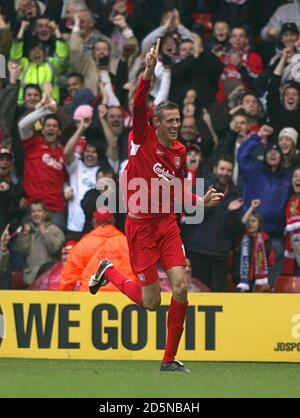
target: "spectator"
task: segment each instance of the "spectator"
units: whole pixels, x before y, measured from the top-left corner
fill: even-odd
[[[263,216],[264,222],[264,229],[269,235],[272,241],[272,245],[276,254],[276,263],[270,270],[270,284],[272,285],[275,279],[281,270],[284,250],[283,233],[285,223],[284,218],[285,207],[289,198],[290,190],[291,174],[282,168],[283,158],[281,150],[277,145],[271,145],[266,149],[264,162],[257,161],[255,153],[259,146],[262,138],[267,139],[273,131],[267,126],[263,126],[258,134],[252,135],[249,140],[243,143],[239,150],[238,159],[241,173],[245,182],[244,195],[244,210],[248,211],[252,200],[258,199],[262,201],[262,205],[258,208],[258,212]]]
[[[99,79],[103,82],[104,88],[109,100],[109,106],[118,105],[120,104],[119,99],[122,103],[126,103],[127,96],[127,92],[123,90],[123,86],[128,80],[128,68],[126,63],[119,58],[112,58],[111,56],[112,50],[110,41],[106,39],[97,39],[93,45],[92,54],[87,54],[84,49],[83,38],[80,34],[79,25],[79,15],[75,15],[75,25],[72,32],[70,41],[71,59],[71,64],[74,70],[82,74],[86,78],[85,86],[91,90],[96,97],[100,91],[99,86]],[[116,87],[116,94],[113,90],[113,83]]]
[[[208,0],[206,2],[208,9],[212,14],[213,20],[225,19],[228,24],[232,27],[236,25],[252,28],[253,24],[254,17],[256,16],[256,9],[257,5],[255,0],[216,0]]]
[[[84,53],[91,57],[94,46],[96,42],[100,39],[107,40],[105,41],[110,42],[108,38],[104,35],[97,29],[95,27],[95,21],[93,16],[89,9],[83,9],[75,12],[75,18],[78,17],[75,22],[76,32],[79,32],[81,36],[83,41],[83,45]],[[73,30],[74,32],[74,27]]]
[[[6,272],[9,261],[9,250],[8,246],[11,239],[11,236],[9,230],[10,225],[8,224],[2,233],[1,237],[0,246],[0,281]]]
[[[146,36],[142,42],[141,47],[142,53],[144,53],[150,49],[152,45],[156,42],[157,38],[164,38],[168,34],[176,33],[179,39],[183,40],[184,39],[192,39],[192,34],[187,28],[183,26],[180,20],[180,16],[179,11],[175,9],[167,12],[163,16],[162,21],[162,25]]]
[[[274,71],[274,72],[271,78],[271,82],[268,89],[267,106],[268,115],[270,123],[274,130],[274,136],[278,136],[280,131],[286,127],[291,127],[297,130],[298,134],[300,131],[300,83],[293,81],[289,81],[280,89],[284,69],[290,52],[285,48],[281,59]]]
[[[296,168],[293,174],[292,180],[293,192],[293,196],[289,199],[286,210],[285,245],[284,261],[282,271],[283,275],[294,275],[299,276],[300,272],[300,256],[299,245],[300,223],[300,198],[299,200],[300,192],[300,168]]]
[[[298,133],[295,129],[291,128],[285,128],[280,132],[278,140],[278,144],[282,152],[283,156],[283,167],[293,172],[296,166],[300,164],[299,151],[297,150],[298,138]]]
[[[183,225],[182,230],[183,240],[190,260],[192,264],[193,276],[200,279],[210,288],[212,292],[222,292],[226,291],[226,284],[228,269],[228,256],[236,235],[239,231],[236,227],[236,210],[229,209],[229,205],[234,201],[239,200],[239,195],[235,187],[232,182],[233,170],[233,162],[231,158],[225,156],[220,158],[214,170],[214,176],[210,177],[206,182],[206,190],[211,187],[225,194],[224,198],[218,207],[207,209],[205,215],[204,220],[201,224],[193,225]],[[240,203],[238,209],[241,209],[242,205]]]
[[[19,98],[18,103],[23,105],[24,99],[24,87],[29,84],[37,84],[44,90],[44,84],[49,83],[52,85],[54,98],[59,101],[59,89],[57,83],[57,79],[62,73],[65,70],[69,52],[68,45],[61,39],[61,35],[58,28],[55,28],[56,43],[55,56],[46,58],[45,50],[42,44],[32,41],[29,50],[28,57],[24,57],[24,34],[29,26],[29,22],[23,21],[19,32],[17,36],[17,40],[13,42],[13,45],[10,54],[10,60],[19,60],[22,68],[22,72],[20,76],[20,81]]]
[[[267,291],[270,287],[268,278],[269,272],[269,265],[272,265],[274,261],[274,252],[272,251],[270,238],[263,230],[263,217],[259,214],[255,213],[256,208],[260,206],[261,202],[260,200],[253,200],[249,209],[242,218],[242,222],[246,227],[246,233],[242,239],[240,253],[240,281],[237,287],[242,293],[261,290]]]
[[[191,181],[194,186],[197,178],[205,178],[209,175],[210,169],[207,162],[203,158],[202,154],[201,149],[197,144],[193,144],[187,147],[187,155],[186,172],[185,177]]]
[[[182,143],[188,147],[193,144],[198,145],[201,149],[202,154],[205,160],[209,159],[212,155],[215,145],[213,137],[210,130],[206,123],[202,118],[197,123],[194,116],[188,116],[183,119],[181,128],[180,135]]]
[[[7,149],[1,148],[0,151],[0,235],[1,235],[6,225],[14,220],[20,216],[18,210],[20,210],[19,205],[20,200],[22,196],[22,191],[20,186],[18,183],[16,178],[13,173],[13,156],[11,152]]]
[[[227,22],[223,20],[218,21],[214,22],[213,29],[213,35],[209,37],[205,40],[205,47],[216,55],[221,57],[230,47],[229,39],[230,33],[230,27]]]
[[[56,103],[52,101],[48,96],[41,104],[42,107],[31,113],[21,120],[19,124],[19,130],[25,152],[25,160],[23,186],[26,198],[29,203],[36,200],[42,200],[48,210],[53,223],[63,230],[65,227],[65,204],[63,191],[64,187],[65,174],[63,160],[63,148],[59,143],[59,138],[61,134],[61,125],[56,115],[57,108]],[[42,132],[41,135],[35,135],[33,128],[34,123],[44,117]]]
[[[93,215],[97,207],[97,200],[103,191],[101,188],[101,179],[107,179],[114,180],[114,172],[110,166],[105,166],[100,168],[99,168],[96,174],[96,187],[87,191],[83,198],[81,202],[81,206],[84,212],[85,216],[85,223],[83,232],[86,234],[90,232],[93,228],[92,221],[93,223]]]
[[[264,41],[272,40],[279,37],[281,30],[282,26],[287,23],[293,22],[297,24],[299,31],[300,29],[300,0],[295,0],[290,4],[286,4],[277,9],[274,14],[270,19],[266,26],[262,29],[261,36]]]
[[[40,290],[44,291],[47,290],[55,291],[59,290],[59,286],[61,279],[63,268],[66,261],[70,252],[74,247],[77,243],[74,241],[68,241],[61,251],[61,256],[60,260],[56,262],[54,261],[42,266],[35,281],[29,286],[28,290]],[[74,289],[77,290],[77,288]]]
[[[224,63],[225,67],[219,83],[219,89],[217,99],[222,102],[225,98],[224,91],[224,81],[232,79],[242,80],[246,88],[251,89],[253,86],[254,82],[263,70],[263,62],[261,56],[250,49],[250,43],[249,36],[246,29],[242,27],[234,27],[231,33],[230,40],[231,48],[219,59]]]
[[[221,141],[220,141],[215,153],[215,156],[226,155],[231,156],[234,162],[233,183],[237,186],[240,193],[242,193],[244,184],[242,177],[240,173],[237,155],[240,147],[249,137],[250,133],[250,119],[247,113],[242,109],[241,109],[232,116],[232,120],[230,124],[230,130],[225,138]]]
[[[88,143],[87,144],[84,151],[82,161],[78,156],[74,154],[77,145],[85,130],[90,126],[92,113],[89,115],[83,113],[77,116],[82,118],[78,122],[78,128],[74,135],[69,140],[64,149],[64,160],[69,176],[70,187],[73,192],[68,196],[68,220],[67,227],[69,239],[79,241],[82,235],[85,221],[84,217],[84,213],[81,207],[81,201],[87,191],[95,187],[95,181],[96,173],[99,168],[99,157],[96,144]]]
[[[48,216],[46,208],[42,201],[33,201],[30,206],[30,223],[24,225],[23,230],[17,241],[17,248],[20,254],[25,257],[24,282],[29,286],[35,279],[40,269],[43,265],[52,261],[57,260],[57,256],[63,245],[65,240],[63,232],[53,224]]]
[[[122,273],[132,280],[137,280],[131,268],[127,241],[125,235],[114,226],[114,218],[112,213],[106,207],[94,212],[94,223],[95,229],[84,237],[76,246],[70,254],[64,268],[60,285],[60,290],[73,290],[79,281],[81,291],[87,291],[90,277],[97,269],[99,263],[99,259],[108,258],[117,265]],[[117,290],[113,285],[109,285],[105,290]]]
[[[5,89],[0,90],[0,102],[1,106],[0,115],[0,146],[10,149],[12,148],[12,132],[13,128],[14,116],[18,94],[19,87],[18,82],[18,78],[21,71],[21,67],[16,63],[9,63],[8,70],[9,68],[9,84],[6,85]]]

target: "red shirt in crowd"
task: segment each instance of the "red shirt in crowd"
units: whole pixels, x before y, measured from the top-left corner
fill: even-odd
[[[51,147],[45,142],[41,136],[34,136],[29,139],[22,141],[25,152],[24,174],[23,187],[25,191],[27,200],[31,202],[35,200],[43,200],[47,208],[52,211],[64,211],[65,207],[63,188],[65,179],[65,174],[63,158],[64,150],[62,146]]]

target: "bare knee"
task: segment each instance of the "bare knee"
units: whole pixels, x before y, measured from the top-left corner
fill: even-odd
[[[161,303],[161,298],[152,298],[154,299],[145,300],[144,299],[142,304],[144,309],[148,310],[149,311],[156,311],[159,307]]]

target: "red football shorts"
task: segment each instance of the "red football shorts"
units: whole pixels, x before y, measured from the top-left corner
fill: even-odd
[[[162,267],[167,271],[176,266],[186,266],[186,258],[185,251],[177,221],[175,216],[168,216],[163,218],[151,219],[137,219],[127,216],[126,227],[126,233],[128,241],[132,267],[142,286],[146,286],[151,284],[158,280],[157,263],[159,261]]]

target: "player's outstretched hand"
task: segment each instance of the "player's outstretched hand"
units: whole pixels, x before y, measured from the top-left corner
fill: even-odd
[[[213,188],[209,190],[204,197],[204,207],[214,207],[218,205],[224,197],[224,195],[223,193],[219,193],[214,189]]]

